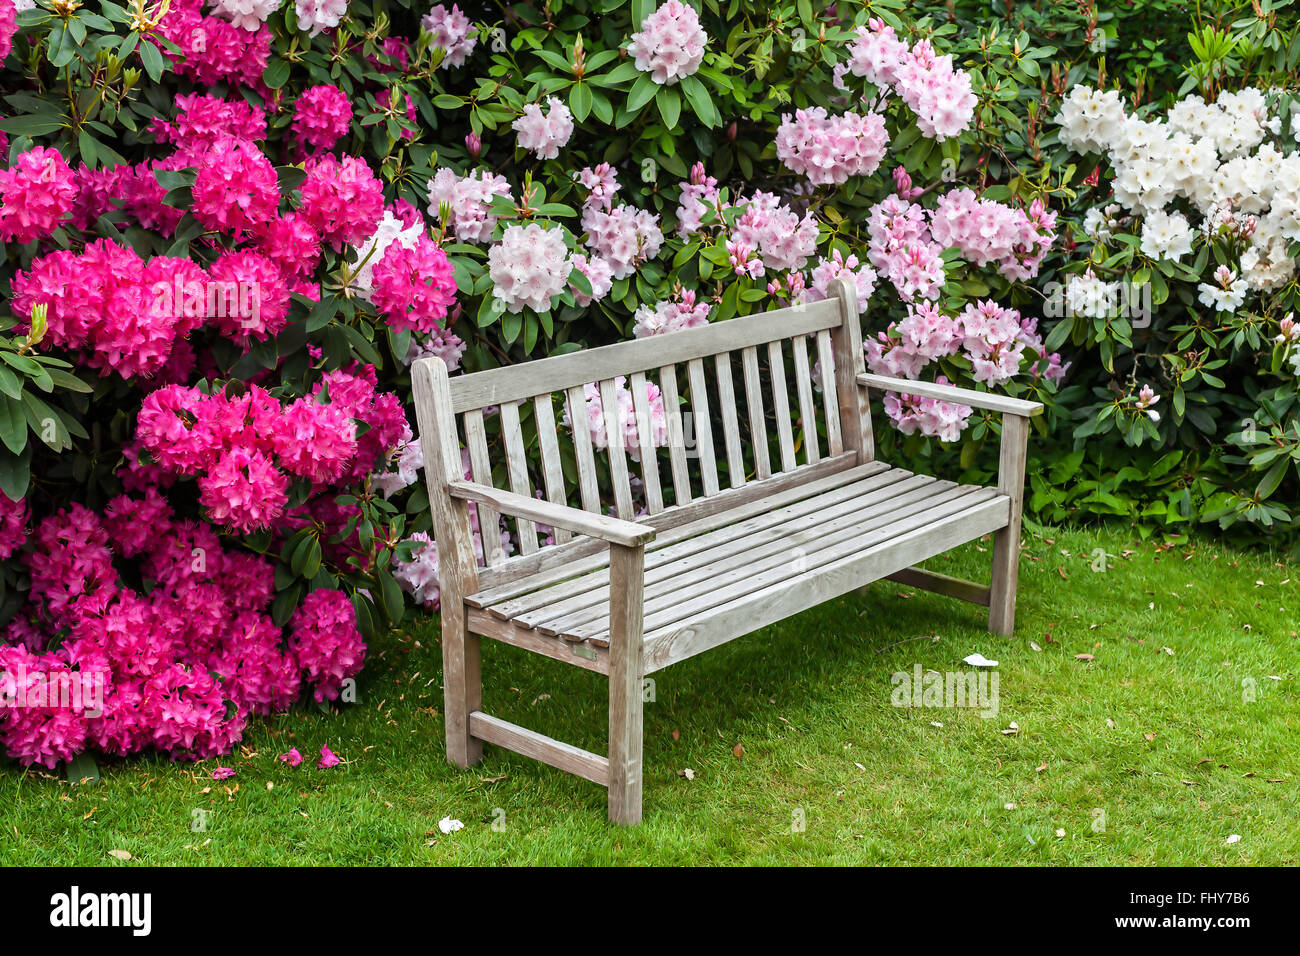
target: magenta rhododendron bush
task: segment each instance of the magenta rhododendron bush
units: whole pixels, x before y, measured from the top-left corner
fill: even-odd
[[[454,374],[824,299],[836,277],[855,283],[868,366],[891,375],[947,381],[1050,400],[1068,365],[1044,346],[1032,288],[1058,244],[1055,206],[1065,181],[1007,167],[1008,132],[1023,153],[1037,155],[1029,50],[989,54],[972,70],[953,30],[841,5],[829,11],[673,1],[495,5],[368,0],[134,0],[82,5],[66,0],[0,1],[0,261],[8,314],[0,343],[0,749],[22,763],[54,767],[85,752],[204,759],[230,750],[250,721],[307,702],[353,701],[368,646],[417,610],[438,608],[437,543],[432,540],[410,407],[410,362],[436,354]],[[965,406],[889,393],[881,441],[904,456],[958,454],[967,469],[997,423]],[[587,388],[585,407],[564,409],[564,428],[583,415],[598,446],[608,442],[598,389]],[[625,447],[642,454],[630,392],[615,385]],[[650,446],[667,442],[663,396],[650,386]],[[515,548],[504,528],[477,527],[477,547]]]

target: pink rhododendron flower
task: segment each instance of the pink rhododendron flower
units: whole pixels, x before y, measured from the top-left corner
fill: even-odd
[[[475,47],[477,40],[472,22],[454,3],[449,11],[445,4],[437,4],[422,18],[421,27],[432,36],[432,46],[444,50],[444,56],[440,66],[444,69],[462,66]]]
[[[303,757],[295,746],[288,751],[277,758],[292,767],[298,767],[303,762]]]
[[[237,771],[232,768],[226,767],[218,767],[211,773],[211,779],[218,781],[229,779],[237,774]]]
[[[250,249],[243,249],[223,253],[208,270],[208,287],[217,306],[212,323],[222,335],[236,342],[264,341],[278,334],[288,323],[291,293],[279,269],[268,257]]]
[[[247,231],[268,222],[275,216],[280,198],[278,181],[273,165],[252,142],[224,137],[215,142],[204,155],[198,169],[192,191],[194,216],[206,228],[225,232],[239,238]]]
[[[165,57],[172,61],[177,71],[207,86],[225,82],[235,86],[249,86],[256,90],[264,89],[262,76],[270,57],[271,33],[265,23],[251,32],[220,17],[203,15],[203,0],[173,0],[158,26],[158,34],[178,46],[181,52],[178,56],[159,44],[159,48]]]
[[[344,681],[353,678],[360,672],[365,656],[366,646],[356,625],[355,610],[344,591],[330,589],[318,589],[309,593],[290,619],[290,648],[309,682],[315,685],[313,695],[317,701],[336,700],[342,690]]]
[[[281,514],[287,501],[288,479],[263,452],[231,447],[222,454],[208,472],[198,477],[199,502],[206,510],[209,520],[245,534],[266,528]]]
[[[46,237],[57,227],[62,216],[72,209],[78,195],[72,170],[57,149],[37,146],[19,155],[9,170],[0,170],[0,241],[26,243]]]
[[[868,265],[860,264],[857,256],[851,253],[846,260],[839,249],[833,249],[830,258],[822,257],[812,271],[809,284],[798,301],[817,301],[828,297],[830,282],[838,278],[844,278],[851,282],[856,290],[857,307],[859,314],[865,314],[877,280],[877,273]]]
[[[320,758],[317,765],[317,769],[328,769],[338,765],[342,761],[326,746],[322,746]]]
[[[449,308],[455,301],[456,283],[452,266],[442,249],[422,231],[414,245],[408,248],[398,243],[392,243],[374,268],[370,300],[394,329],[427,333],[435,331],[447,316]]]
[[[355,458],[358,449],[355,424],[339,407],[332,404],[321,404],[308,398],[300,398],[286,407],[275,435],[276,450],[282,466],[292,474],[306,478],[317,484],[330,484],[342,478]]]
[[[13,0],[0,0],[0,60],[6,58],[12,48],[13,37],[17,30],[16,19],[17,11]]]
[[[850,47],[848,65],[849,70],[856,76],[862,77],[876,86],[890,86],[896,81],[899,69],[909,60],[910,52],[908,45],[897,37],[893,28],[877,18],[872,18],[867,26],[857,27],[857,37]]]
[[[373,233],[384,212],[382,185],[363,159],[349,156],[340,160],[328,154],[308,159],[306,177],[301,187],[302,201],[301,214],[318,232],[323,240],[337,251],[344,245],[357,245]]]
[[[547,98],[547,112],[543,113],[542,107],[534,102],[523,106],[523,114],[511,124],[517,135],[517,143],[520,148],[531,150],[541,159],[555,159],[559,154],[559,149],[567,144],[574,130],[573,116],[567,105],[554,96]]]
[[[295,116],[291,127],[300,143],[324,150],[330,150],[349,130],[352,119],[352,106],[346,94],[338,86],[324,84],[305,88],[295,103]]]
[[[183,94],[176,97],[177,111],[175,119],[169,122],[156,117],[151,120],[151,129],[157,142],[173,144],[183,166],[201,164],[208,149],[221,140],[228,138],[251,142],[263,141],[267,134],[265,109],[240,99],[228,100],[208,94]]]
[[[607,211],[611,208],[613,198],[619,188],[616,171],[607,163],[603,162],[594,167],[585,167],[574,175],[575,181],[588,190],[588,194],[583,207],[594,206]]]
[[[14,502],[4,493],[0,491],[0,560],[7,559],[26,542],[29,514],[25,498]]]
[[[700,25],[698,14],[693,8],[677,0],[666,0],[640,24],[640,30],[632,35],[626,52],[633,57],[637,69],[650,74],[655,83],[671,85],[696,72],[700,67],[709,38]]]

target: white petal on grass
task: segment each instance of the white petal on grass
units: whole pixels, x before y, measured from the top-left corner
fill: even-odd
[[[438,824],[439,829],[443,835],[448,835],[464,828],[464,823],[448,816],[441,819]]]
[[[986,659],[981,653],[975,652],[963,659],[963,662],[974,667],[994,667],[998,666],[999,661]]]

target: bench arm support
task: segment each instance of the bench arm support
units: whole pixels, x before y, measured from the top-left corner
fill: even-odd
[[[642,546],[655,538],[657,530],[646,525],[604,515],[597,514],[473,482],[452,480],[446,485],[452,497],[484,504],[501,513],[599,539],[617,545],[628,547]]]
[[[1040,414],[1044,407],[1041,403],[947,385],[865,373],[858,376],[858,383],[867,387],[932,398],[1011,415],[1030,417]]]

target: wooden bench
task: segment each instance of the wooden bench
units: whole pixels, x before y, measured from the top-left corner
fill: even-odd
[[[414,393],[439,560],[447,754],[461,768],[479,761],[484,741],[503,746],[607,787],[610,820],[630,824],[641,820],[643,677],[653,672],[884,577],[988,606],[989,629],[1007,635],[1013,628],[1028,420],[1042,405],[988,393],[866,374],[854,289],[838,281],[826,300],[683,331],[451,378],[436,357],[413,366]],[[608,676],[609,756],[591,753],[490,715],[482,707],[479,640],[485,636]],[[876,461],[868,401],[872,389],[933,397],[1002,413],[998,486],[959,485]],[[913,567],[926,559],[991,532],[995,534],[989,587]],[[591,382],[598,387],[609,448],[594,448],[583,393]],[[616,379],[625,379],[638,427],[636,448],[623,448]],[[667,443],[653,446],[651,381],[656,381],[667,417]],[[503,515],[514,523],[519,553],[506,556],[499,535]],[[471,506],[486,530],[480,561],[471,529]],[[633,477],[639,478],[643,515],[634,502]],[[553,540],[539,542],[538,525],[549,526]],[[467,448],[472,480],[466,480],[461,447]],[[740,402],[734,374],[737,359],[744,393]]]

